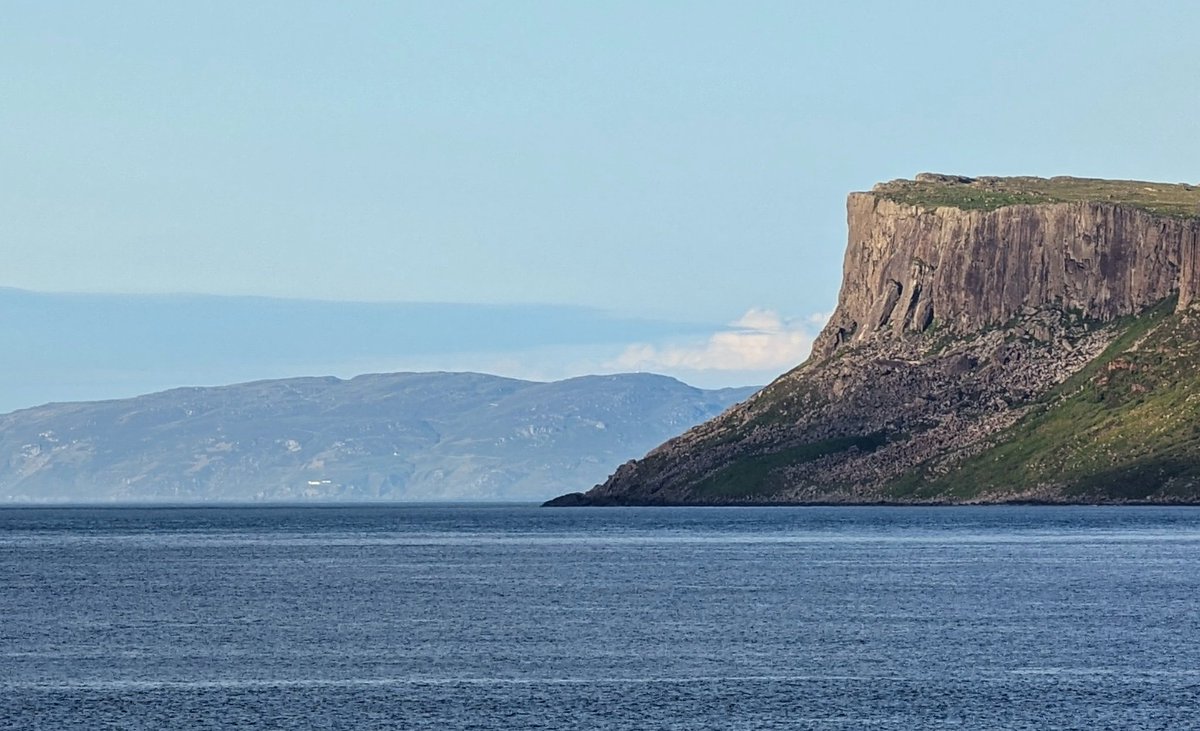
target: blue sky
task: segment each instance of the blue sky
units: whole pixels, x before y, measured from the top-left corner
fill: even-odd
[[[685,323],[670,334],[632,330],[625,345],[580,335],[602,349],[526,357],[528,337],[488,351],[471,363],[451,352],[412,353],[435,368],[475,367],[546,372],[635,368],[671,371],[710,385],[766,379],[796,356],[835,301],[844,246],[844,194],[926,170],[979,174],[1066,175],[1200,181],[1198,7],[1186,2],[924,2],[607,2],[603,3],[7,2],[0,9],[0,286],[44,291],[110,293],[193,293],[368,301],[593,307],[614,317]],[[739,348],[775,356],[738,361]],[[187,333],[160,334],[167,350]],[[514,317],[513,333],[530,330]]]

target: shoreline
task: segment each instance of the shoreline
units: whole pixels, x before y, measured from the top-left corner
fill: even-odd
[[[581,493],[572,493],[548,500],[539,506],[545,508],[559,508],[582,507],[596,508],[619,507],[948,507],[1024,506],[1037,507],[1061,506],[1067,507],[1200,507],[1200,501],[1107,500],[1099,501],[1077,500],[1050,500],[1028,499],[967,501],[936,500],[932,501],[901,501],[887,500],[865,501],[742,501],[708,502],[617,500],[594,500]]]

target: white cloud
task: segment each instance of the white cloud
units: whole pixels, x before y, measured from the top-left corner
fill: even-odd
[[[735,371],[778,372],[796,365],[808,357],[815,336],[828,317],[823,313],[801,318],[783,318],[775,311],[755,308],[748,311],[726,329],[713,334],[704,342],[676,343],[664,345],[638,344],[628,346],[614,362],[617,367],[635,370]]]
[[[624,346],[600,344],[546,346],[443,354],[417,354],[407,357],[347,359],[306,365],[301,372],[349,377],[368,372],[419,371],[473,371],[525,379],[548,381],[583,375],[636,371],[652,372],[673,376],[696,387],[711,388],[764,384],[807,358],[813,339],[828,318],[823,314],[788,319],[771,310],[754,308],[711,335],[693,338],[679,337]],[[259,375],[263,377],[295,376],[295,371]]]

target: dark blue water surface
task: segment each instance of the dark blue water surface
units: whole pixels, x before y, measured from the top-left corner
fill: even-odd
[[[326,507],[0,509],[0,728],[38,729],[289,728],[391,729],[1183,729],[1200,727],[1200,508],[987,508],[541,509],[530,507]]]

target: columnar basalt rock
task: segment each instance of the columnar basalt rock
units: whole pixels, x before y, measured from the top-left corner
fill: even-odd
[[[903,333],[922,332],[937,324],[961,335],[1005,323],[1027,307],[1055,306],[1102,322],[1138,312],[1178,291],[1181,309],[1194,301],[1200,288],[1200,220],[1165,217],[1122,204],[1085,202],[1009,206],[995,210],[963,210],[947,207],[929,209],[896,202],[874,193],[853,193],[848,200],[849,245],[845,256],[844,277],[837,310],[814,347],[815,358],[826,358],[842,343],[860,342],[881,330]]]

